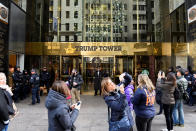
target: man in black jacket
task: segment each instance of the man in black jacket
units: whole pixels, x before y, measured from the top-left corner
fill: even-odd
[[[99,93],[101,96],[101,88],[102,74],[101,69],[99,66],[98,68],[94,75],[95,79],[94,80],[94,88],[95,92],[94,96],[96,96],[98,92],[99,89]]]
[[[49,72],[48,72],[46,67],[45,66],[40,74],[40,78],[41,84],[40,82],[41,86],[46,86],[47,90],[47,94],[49,92],[50,84],[50,76]],[[42,91],[40,94],[42,95]]]
[[[0,131],[5,128],[5,125],[9,123],[9,113],[7,108],[7,104],[4,93],[2,89],[0,89],[0,101],[1,99],[0,106]]]
[[[69,80],[70,89],[71,89],[72,100],[72,104],[74,104],[78,102],[79,100],[80,102],[80,93],[81,85],[83,84],[83,80],[82,76],[78,73],[76,69],[73,69],[72,72],[72,74]]]

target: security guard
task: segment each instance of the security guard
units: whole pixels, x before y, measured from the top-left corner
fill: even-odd
[[[30,79],[30,83],[32,87],[32,104],[33,106],[36,102],[39,103],[40,103],[40,97],[39,93],[40,87],[39,88],[40,84],[40,79],[39,74],[38,76],[33,68],[31,71],[31,75],[32,74]],[[37,98],[37,102],[36,100]]]
[[[30,86],[29,79],[30,81],[30,76],[27,71],[28,70],[24,70],[23,73],[23,79],[24,91],[23,89],[24,93],[24,98],[25,98],[29,95],[30,91]]]
[[[46,67],[44,67],[40,75],[41,84],[40,82],[41,86],[46,86],[47,90],[47,94],[49,92],[50,84],[50,76],[49,72],[48,72]],[[43,94],[41,93],[40,93],[41,95]]]
[[[20,66],[16,66],[15,69],[15,71],[12,76],[14,85],[13,91],[14,95],[14,101],[17,102],[18,102],[19,96],[22,101],[23,97],[23,75],[20,71]]]

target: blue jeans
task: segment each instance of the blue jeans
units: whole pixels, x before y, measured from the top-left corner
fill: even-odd
[[[8,123],[3,130],[1,131],[8,131]]]
[[[183,100],[176,100],[173,112],[173,124],[176,125],[184,125],[184,117],[183,104]]]

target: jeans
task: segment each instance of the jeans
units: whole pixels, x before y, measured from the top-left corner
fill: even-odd
[[[37,103],[40,103],[40,98],[39,91],[39,87],[33,87],[32,90],[32,104],[35,104],[37,98]]]
[[[176,101],[173,112],[173,118],[174,122],[173,120],[174,125],[184,125],[184,117],[183,104],[183,100],[182,99],[180,100],[176,100]]]
[[[1,131],[8,131],[8,123],[3,130]]]
[[[173,130],[173,120],[172,116],[174,105],[169,105],[163,104],[163,107],[166,121],[168,131]]]
[[[137,131],[151,131],[151,126],[153,118],[154,117],[150,118],[144,118],[136,116],[136,121],[135,119],[136,123]]]

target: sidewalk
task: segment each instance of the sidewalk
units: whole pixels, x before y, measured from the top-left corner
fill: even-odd
[[[81,109],[80,114],[75,124],[77,128],[77,131],[108,131],[107,116],[107,108],[104,101],[103,101],[102,97],[98,96],[94,97],[95,96],[82,96],[82,105]],[[17,105],[18,108],[20,113],[19,114],[10,124],[9,129],[9,131],[47,131],[48,129],[47,111],[44,106],[45,97],[42,97],[41,104],[38,104],[34,106],[28,104],[32,103],[30,98],[18,104]],[[180,127],[174,127],[174,131],[195,131],[196,127],[196,112],[193,112],[193,110],[196,110],[196,106],[192,107],[184,106],[185,112],[185,126],[184,128]],[[153,121],[152,127],[152,131],[158,131],[161,129],[166,128],[165,120],[164,115],[159,115],[161,116],[156,116]]]

